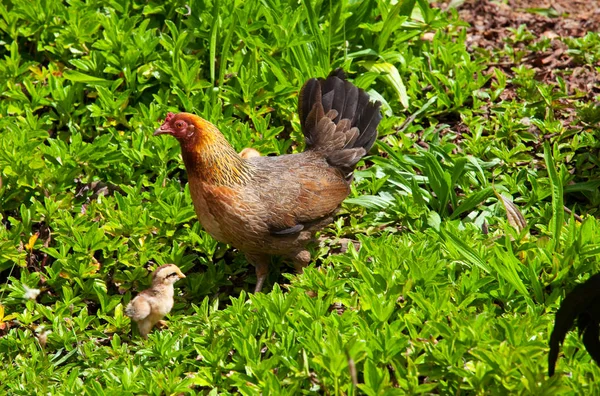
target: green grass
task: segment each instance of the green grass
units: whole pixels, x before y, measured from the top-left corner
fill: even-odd
[[[0,360],[0,394],[301,394],[367,395],[400,394],[591,394],[599,392],[600,369],[590,358],[576,332],[567,335],[554,378],[547,378],[547,344],[555,313],[566,291],[600,269],[599,107],[587,94],[569,91],[562,77],[551,83],[537,81],[529,65],[515,67],[512,76],[489,66],[503,56],[519,61],[523,51],[540,51],[549,44],[520,28],[502,50],[467,52],[465,26],[452,10],[445,14],[423,1],[288,1],[82,1],[14,0],[0,5]],[[320,234],[321,244],[314,247],[315,264],[297,277],[288,266],[275,262],[265,293],[253,295],[254,273],[239,253],[215,241],[201,229],[194,214],[177,141],[150,136],[167,111],[192,111],[217,124],[237,150],[251,145],[265,155],[301,151],[303,146],[296,108],[298,91],[305,79],[323,75],[343,66],[355,83],[384,104],[378,143],[357,173],[352,193],[334,224]],[[132,336],[123,308],[135,293],[148,285],[149,270],[163,263],[176,263],[189,277],[178,283],[176,302],[166,330],[152,332],[147,342]],[[584,38],[561,38],[578,66],[594,67],[600,55],[600,34],[590,33]],[[563,211],[563,204],[582,217],[583,223]],[[516,99],[501,99],[508,88],[517,91]],[[573,111],[573,120],[564,123],[565,108]]]

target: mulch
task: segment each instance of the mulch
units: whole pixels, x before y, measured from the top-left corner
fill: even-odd
[[[521,25],[525,25],[535,36],[552,38],[561,37],[583,37],[589,32],[600,31],[600,2],[592,0],[573,0],[569,1],[561,0],[548,1],[532,0],[511,0],[504,2],[485,0],[466,1],[459,9],[459,16],[473,26],[470,32],[470,39],[482,47],[503,45],[503,40],[511,34],[509,28],[517,29]]]
[[[595,103],[600,97],[600,62],[590,63],[570,50],[565,41],[569,38],[581,38],[592,32],[600,32],[600,0],[467,0],[458,6],[459,17],[468,23],[466,42],[468,50],[472,52],[486,53],[491,60],[485,73],[493,75],[495,69],[499,69],[507,75],[508,81],[506,88],[500,96],[501,100],[519,100],[518,86],[511,81],[515,76],[515,69],[523,66],[534,71],[536,81],[558,87],[560,78],[564,83],[568,97],[560,99],[554,115],[563,125],[566,130],[580,129],[582,125],[577,125],[576,108],[577,103]],[[441,133],[454,132],[460,141],[462,121],[448,122],[450,127]],[[515,40],[518,30],[521,26],[525,27],[527,32],[522,40]],[[490,116],[490,106],[484,106],[482,116]],[[509,56],[505,49],[510,46],[518,56]],[[440,8],[447,8],[450,3],[441,3]],[[543,40],[550,42],[545,45],[539,45]]]
[[[506,1],[472,0],[460,5],[459,16],[471,25],[467,32],[467,46],[471,51],[486,50],[492,53],[496,53],[507,45],[513,45],[516,49],[527,53],[516,63],[505,55],[490,65],[490,69],[498,67],[510,76],[514,74],[512,69],[525,64],[535,71],[536,79],[544,83],[555,84],[558,76],[565,80],[569,95],[592,101],[600,92],[600,76],[596,68],[599,64],[592,65],[583,63],[572,56],[562,39],[570,37],[575,38],[584,37],[587,33],[600,31],[600,1],[567,0],[510,0]],[[550,40],[550,46],[542,51],[530,51],[524,42],[511,43],[514,33],[522,24],[533,34],[533,42],[546,39]],[[511,91],[504,95],[511,96]]]

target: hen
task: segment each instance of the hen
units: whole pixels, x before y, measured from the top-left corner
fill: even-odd
[[[346,80],[344,72],[338,68],[325,79],[311,79],[306,82],[299,95],[299,115],[307,149],[301,153],[271,157],[252,156],[244,158],[237,154],[216,126],[201,118],[189,113],[168,114],[163,124],[154,134],[170,134],[180,141],[183,160],[187,171],[190,190],[196,213],[204,229],[216,239],[235,247],[245,254],[248,261],[255,266],[257,279],[255,293],[261,290],[269,269],[270,255],[280,255],[291,260],[299,273],[312,259],[306,246],[316,231],[331,222],[334,214],[349,193],[354,169],[357,163],[371,148],[377,136],[377,127],[381,119],[379,102],[370,102],[369,95]]]

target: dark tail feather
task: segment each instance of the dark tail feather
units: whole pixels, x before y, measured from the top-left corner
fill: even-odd
[[[550,349],[548,357],[548,373],[551,377],[554,373],[560,345],[564,340],[567,333],[571,328],[577,318],[577,323],[580,333],[583,333],[583,342],[588,352],[595,361],[600,365],[600,342],[598,338],[600,322],[600,274],[596,274],[591,277],[585,282],[574,287],[572,291],[564,298],[556,314],[554,327],[550,338],[549,345]]]
[[[325,79],[311,79],[306,82],[300,93],[299,104],[299,110],[302,129],[306,142],[307,150],[319,151],[325,154],[329,163],[347,173],[351,173],[358,161],[369,151],[377,137],[377,127],[382,117],[380,111],[381,104],[377,102],[371,102],[368,94],[351,83],[345,80],[346,76],[342,69],[336,69]]]

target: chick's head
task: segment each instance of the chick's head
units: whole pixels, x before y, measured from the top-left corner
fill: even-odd
[[[167,264],[159,267],[155,270],[152,277],[152,281],[153,285],[172,285],[177,281],[186,277],[176,265],[172,264]]]
[[[260,152],[255,149],[247,147],[248,148],[245,148],[239,153],[241,158],[247,159],[261,156]]]

